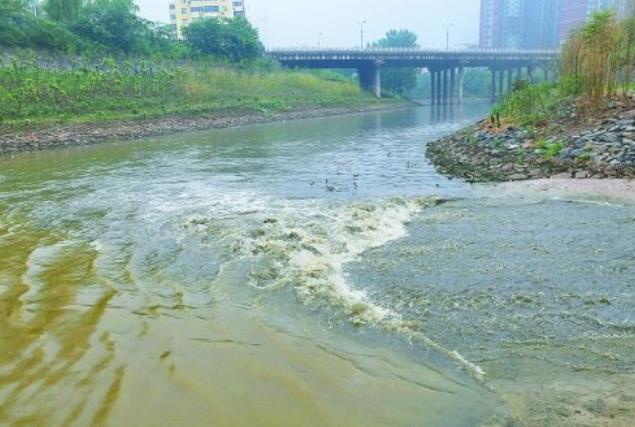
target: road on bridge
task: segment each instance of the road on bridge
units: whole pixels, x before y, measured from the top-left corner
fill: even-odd
[[[351,69],[357,70],[361,87],[381,97],[381,69],[390,67],[413,68],[426,68],[431,74],[431,82],[432,104],[462,102],[464,73],[465,68],[489,68],[492,74],[492,97],[496,98],[510,88],[514,80],[514,72],[518,81],[525,74],[531,78],[534,69],[541,68],[547,76],[553,64],[559,57],[559,52],[552,50],[458,50],[454,51],[428,50],[417,48],[321,49],[302,48],[268,49],[268,55],[280,62],[283,66],[300,68]]]

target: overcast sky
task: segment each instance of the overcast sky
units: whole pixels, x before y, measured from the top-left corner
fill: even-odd
[[[320,32],[322,46],[349,46],[358,45],[360,41],[360,30],[358,22],[366,20],[366,42],[378,39],[389,29],[410,29],[417,32],[421,46],[444,48],[446,43],[446,28],[451,25],[450,34],[450,42],[452,46],[478,42],[479,0],[300,0],[245,0],[248,18],[258,27],[262,39],[267,47],[316,46]],[[137,0],[142,14],[146,18],[157,21],[168,22],[168,0]]]

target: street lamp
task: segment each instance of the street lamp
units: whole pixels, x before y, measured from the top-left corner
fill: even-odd
[[[321,46],[321,39],[323,35],[323,34],[321,31],[318,35],[317,41],[319,42],[317,44],[318,50]]]
[[[360,26],[360,46],[363,51],[364,47],[364,26],[367,22],[368,21],[364,20],[358,23]]]
[[[446,50],[450,51],[449,50],[450,40],[450,28],[453,27],[453,24],[449,24],[446,29]]]

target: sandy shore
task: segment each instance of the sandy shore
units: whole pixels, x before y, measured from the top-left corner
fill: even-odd
[[[219,113],[196,117],[167,117],[139,120],[67,125],[56,125],[31,131],[0,133],[0,155],[42,150],[61,147],[88,145],[108,142],[129,140],[210,129],[234,127],[245,125],[334,116],[380,111],[386,111],[410,108],[415,104],[405,102],[356,107],[311,108],[265,114],[251,113]]]
[[[487,189],[495,188],[502,196],[509,195],[544,196],[553,198],[557,197],[566,198],[576,198],[600,201],[623,201],[635,203],[635,180],[617,179],[582,179],[560,178],[548,178],[535,180],[508,182],[496,184],[479,184],[476,188]]]

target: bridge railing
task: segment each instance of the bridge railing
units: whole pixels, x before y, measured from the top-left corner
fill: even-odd
[[[539,55],[557,55],[561,52],[558,50],[536,49],[452,49],[441,49],[414,47],[410,48],[374,47],[360,48],[332,47],[311,47],[305,46],[301,47],[268,48],[265,52],[270,54],[283,53],[325,53],[323,54],[336,53],[365,54],[382,53],[400,53],[439,54],[480,54],[521,55],[523,54],[528,55],[532,54]]]

